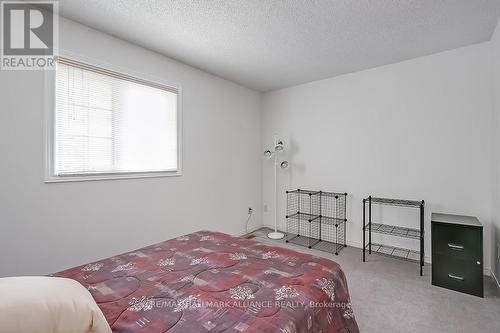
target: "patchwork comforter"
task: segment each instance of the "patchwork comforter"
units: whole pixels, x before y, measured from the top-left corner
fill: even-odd
[[[70,278],[78,281],[88,289],[101,309],[114,332],[181,333],[213,332],[359,332],[350,302],[346,279],[339,265],[333,261],[279,247],[272,247],[250,240],[230,236],[222,233],[201,231],[140,249],[54,274],[56,276]]]

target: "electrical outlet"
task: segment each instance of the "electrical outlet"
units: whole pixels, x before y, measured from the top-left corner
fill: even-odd
[[[253,208],[249,207],[248,209],[248,213],[249,215],[253,213]]]

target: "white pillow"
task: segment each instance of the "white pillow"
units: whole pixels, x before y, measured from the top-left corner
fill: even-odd
[[[75,280],[53,277],[11,277],[7,278],[0,278],[0,332],[5,333],[111,333],[111,329],[104,316],[87,289]]]

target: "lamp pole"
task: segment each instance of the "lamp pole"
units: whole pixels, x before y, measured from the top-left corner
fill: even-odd
[[[268,238],[272,239],[276,239],[276,240],[284,238],[285,235],[281,232],[278,232],[277,226],[278,222],[278,188],[277,190],[278,184],[277,179],[278,173],[277,175],[278,163],[278,155],[279,151],[276,149],[279,144],[277,134],[274,137],[274,149],[273,153],[274,161],[274,211],[274,223],[275,227],[274,232],[268,233]]]
[[[277,171],[278,163],[277,152],[275,152],[274,157],[274,199],[275,203],[274,204],[275,212],[274,216],[275,224],[275,233],[279,232],[278,231],[277,229],[278,217],[278,196],[277,189],[278,185],[277,178]],[[277,142],[277,136],[275,134],[274,139],[274,145],[276,148]]]

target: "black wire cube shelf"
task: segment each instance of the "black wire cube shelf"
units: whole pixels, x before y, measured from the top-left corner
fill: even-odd
[[[308,221],[308,222],[319,218],[319,215],[315,215],[308,213],[298,212],[288,216],[287,217],[287,218],[302,221]]]
[[[331,253],[338,254],[341,249],[345,247],[345,245],[318,239],[312,238],[305,236],[293,235],[286,240],[286,241],[293,244],[310,248],[322,251]]]
[[[292,191],[287,191],[287,234],[286,241],[298,245],[338,254],[341,249],[346,246],[346,201],[347,193],[340,193],[297,189]]]

